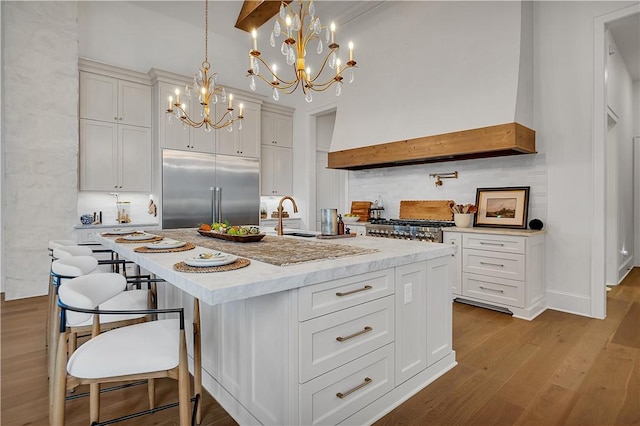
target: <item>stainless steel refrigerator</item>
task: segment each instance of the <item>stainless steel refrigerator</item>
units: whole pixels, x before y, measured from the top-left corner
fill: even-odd
[[[173,150],[163,150],[162,195],[162,229],[195,227],[202,223],[210,223],[228,220],[232,225],[259,225],[259,159],[214,154],[197,153]]]

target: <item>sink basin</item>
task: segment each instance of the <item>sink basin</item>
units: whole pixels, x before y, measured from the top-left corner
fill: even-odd
[[[290,236],[294,236],[312,238],[316,236],[316,235],[312,233],[308,233],[296,231],[286,231],[285,230],[284,235]]]

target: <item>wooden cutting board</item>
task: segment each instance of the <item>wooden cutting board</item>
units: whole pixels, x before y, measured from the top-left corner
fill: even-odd
[[[454,201],[448,200],[402,200],[400,203],[399,219],[442,220],[450,221],[453,220],[453,214],[450,209],[449,204]]]
[[[352,201],[350,214],[359,215],[359,221],[363,222],[367,222],[369,218],[371,205],[371,201]]]

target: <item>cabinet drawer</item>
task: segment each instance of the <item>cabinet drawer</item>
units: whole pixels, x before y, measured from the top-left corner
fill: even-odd
[[[484,250],[463,249],[463,272],[473,273],[495,277],[518,280],[523,281],[525,277],[525,262],[524,255],[506,253],[492,252]]]
[[[525,254],[525,239],[522,237],[503,235],[479,234],[465,233],[463,236],[463,247],[466,248],[486,250],[509,253],[514,253]]]
[[[315,285],[299,288],[299,319],[303,321],[363,303],[392,294],[394,290],[394,273],[392,268],[386,270],[378,271],[335,280]]]
[[[311,320],[300,324],[300,382],[302,383],[353,360],[384,345],[394,341],[394,299],[391,295],[384,298],[376,300],[328,315]]]
[[[463,273],[463,282],[462,287],[463,291],[463,295],[492,302],[523,308],[525,307],[525,293],[524,282],[512,280],[490,277],[468,273]]]
[[[300,424],[305,425],[330,424],[337,424],[393,389],[394,383],[394,356],[393,343],[383,347],[300,386]]]

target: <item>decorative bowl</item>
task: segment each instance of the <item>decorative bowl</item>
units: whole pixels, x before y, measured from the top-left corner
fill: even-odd
[[[350,216],[348,217],[343,217],[343,220],[345,224],[353,224],[359,221],[359,216]]]
[[[91,214],[85,214],[80,217],[80,219],[82,224],[84,225],[88,225],[92,224],[94,220],[94,216]]]

